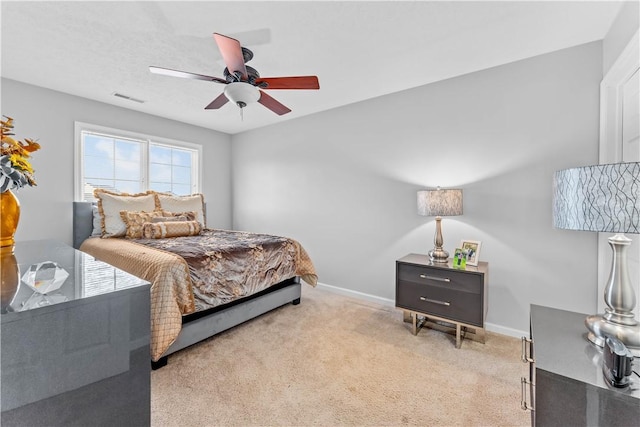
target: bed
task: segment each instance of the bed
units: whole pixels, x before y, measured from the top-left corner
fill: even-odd
[[[273,284],[264,289],[256,286],[248,286],[249,291],[245,290],[226,292],[230,294],[236,293],[241,296],[225,295],[214,301],[201,301],[200,288],[210,288],[219,275],[235,275],[250,280],[253,276],[253,271],[237,271],[246,268],[256,268],[255,263],[245,260],[244,264],[227,267],[222,262],[218,265],[232,270],[195,275],[190,265],[180,256],[173,253],[172,246],[194,247],[198,244],[206,245],[219,238],[235,238],[234,231],[205,229],[199,236],[148,240],[91,237],[94,227],[94,209],[91,202],[73,202],[73,246],[99,259],[151,282],[152,329],[151,334],[151,363],[154,370],[167,364],[169,355],[219,333],[288,303],[299,304],[301,295],[301,277],[313,287],[318,282],[311,262],[302,248],[295,240],[287,239],[287,246],[296,257],[303,253],[303,261],[294,273],[291,269],[274,273],[275,269],[268,270]],[[241,233],[241,237],[248,240],[259,237],[269,242],[274,239],[284,239],[277,236],[257,235],[250,233]],[[226,253],[225,248],[217,253]]]

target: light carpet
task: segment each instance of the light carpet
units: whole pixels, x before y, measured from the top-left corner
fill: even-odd
[[[527,366],[520,361],[520,339],[487,332],[486,344],[465,340],[459,350],[455,348],[455,336],[424,328],[415,337],[410,330],[410,324],[403,322],[401,310],[343,296],[304,285],[301,305],[287,305],[170,356],[168,365],[151,373],[152,426],[499,426],[530,426],[530,414],[520,409],[520,377],[528,375]]]

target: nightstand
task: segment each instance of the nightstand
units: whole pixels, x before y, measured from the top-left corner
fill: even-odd
[[[404,311],[404,321],[412,323],[412,332],[416,336],[422,325],[456,335],[456,348],[460,348],[462,339],[466,337],[484,344],[485,338],[485,329],[484,325],[487,309],[487,300],[488,262],[479,262],[477,267],[468,265],[465,270],[453,268],[451,259],[446,263],[432,263],[427,255],[410,254],[396,261],[396,306]]]

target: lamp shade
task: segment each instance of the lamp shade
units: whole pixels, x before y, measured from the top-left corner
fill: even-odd
[[[553,189],[553,217],[554,227],[566,229],[618,233],[640,233],[640,162],[631,162],[580,167],[558,171],[554,174]]]
[[[435,190],[422,190],[417,192],[417,200],[418,214],[425,216],[451,216],[462,215],[463,211],[462,196],[462,189],[437,189]]]

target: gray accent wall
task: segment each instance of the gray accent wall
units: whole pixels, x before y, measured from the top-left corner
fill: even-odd
[[[435,218],[416,215],[416,191],[437,186],[464,189],[464,215],[443,218],[444,248],[452,253],[462,239],[482,240],[480,260],[489,262],[489,300],[487,329],[514,335],[528,330],[530,303],[583,312],[596,311],[596,233],[553,229],[551,214],[552,177],[555,170],[598,163],[599,105],[599,84],[602,78],[602,42],[594,42],[331,110],[232,137],[233,228],[291,236],[301,242],[315,263],[321,283],[392,301],[394,297],[395,260],[409,253],[425,253],[434,246]],[[357,73],[344,75],[358,85]],[[398,70],[397,78],[412,70]]]
[[[231,173],[229,164],[231,140],[230,135],[122,108],[3,78],[1,82],[1,96],[2,114],[13,116],[16,137],[37,139],[42,148],[32,156],[32,163],[36,173],[37,186],[23,188],[17,192],[21,205],[21,217],[16,237],[18,241],[46,238],[59,240],[72,244],[72,204],[74,196],[74,122],[77,121],[172,139],[201,144],[203,148],[203,184],[202,191],[207,201],[207,222],[211,227],[231,228]]]

